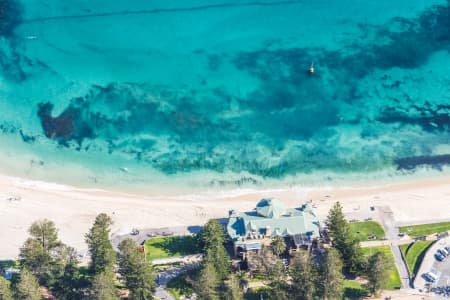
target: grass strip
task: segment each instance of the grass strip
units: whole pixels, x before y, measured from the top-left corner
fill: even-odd
[[[377,252],[383,252],[386,256],[388,260],[389,270],[389,280],[387,284],[386,289],[389,290],[400,289],[401,287],[401,283],[400,276],[396,267],[393,255],[389,246],[379,246],[375,247],[372,247],[362,248],[363,253],[365,256],[369,256]]]
[[[410,226],[403,226],[399,228],[400,232],[408,235],[412,238],[415,238],[423,236],[427,236],[433,234],[449,231],[450,229],[450,222],[441,222],[439,223],[425,224]]]

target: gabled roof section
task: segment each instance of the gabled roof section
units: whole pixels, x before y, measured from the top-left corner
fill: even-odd
[[[285,214],[286,212],[286,208],[282,202],[276,199],[272,199],[268,198],[270,199],[261,199],[256,206],[256,211],[258,215],[263,217],[270,218],[278,218]]]

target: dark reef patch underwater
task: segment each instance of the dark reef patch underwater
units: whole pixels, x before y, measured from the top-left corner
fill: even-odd
[[[13,32],[15,28],[21,21],[22,12],[23,8],[20,2],[16,0],[0,0],[0,36],[10,36]]]
[[[212,4],[208,9],[177,6],[175,0],[165,8],[158,0],[150,9],[143,3],[139,14],[117,13],[103,1],[94,1],[88,10],[79,0],[67,5],[46,7],[47,13],[38,7],[41,1],[22,2],[0,0],[1,32],[0,59],[2,84],[0,88],[3,115],[0,121],[4,134],[20,134],[24,144],[47,143],[54,149],[73,149],[74,153],[104,152],[106,156],[120,156],[168,174],[204,170],[220,172],[247,173],[267,178],[278,178],[317,171],[348,172],[369,172],[392,167],[408,171],[423,165],[440,166],[449,164],[450,143],[450,1],[439,1],[412,14],[390,16],[371,21],[371,8],[354,20],[341,11],[323,12],[326,25],[310,25],[298,15],[317,12],[316,4],[305,1],[282,1],[270,8],[271,1],[263,1],[261,7],[227,2]],[[149,29],[156,20],[165,22],[159,37],[151,34],[157,29]],[[180,18],[199,20],[190,34]],[[276,14],[285,13],[283,20],[272,21],[271,10]],[[111,20],[124,28],[107,29]],[[315,65],[315,75],[307,72],[312,61]],[[225,22],[234,22],[236,27],[224,29]],[[197,0],[199,8],[206,3]]]

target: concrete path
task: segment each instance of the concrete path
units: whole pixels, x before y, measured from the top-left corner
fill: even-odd
[[[201,263],[201,260],[197,261],[194,261],[189,263],[185,263],[181,265],[172,267],[172,268],[164,270],[164,271],[157,273],[157,283],[160,285],[165,285],[171,280],[191,270],[199,268]]]
[[[399,231],[394,219],[392,210],[388,207],[377,207],[379,219],[384,228],[386,236],[390,243],[391,250],[393,254],[396,266],[399,273],[402,285],[402,289],[403,288],[407,289],[411,287],[410,276],[409,272],[405,263],[402,256],[398,243],[400,239],[399,236]]]
[[[154,295],[156,299],[172,300],[176,300],[175,299],[166,289],[165,291],[165,286],[158,286],[156,289],[155,293]]]
[[[192,254],[194,255],[189,255],[169,258],[157,259],[152,260],[152,264],[155,265],[164,265],[176,263],[181,263],[185,264],[198,263],[202,261],[202,254]]]
[[[175,300],[165,288],[169,282],[169,281],[187,272],[194,269],[199,268],[202,260],[202,255],[189,255],[191,256],[178,257],[173,259],[178,259],[177,262],[181,262],[181,264],[172,267],[161,272],[157,273],[157,282],[158,286],[155,293],[155,298],[160,299]],[[168,264],[169,259],[163,259],[159,260],[159,264]]]
[[[415,240],[411,238],[405,237],[407,238],[403,238],[396,240],[384,240],[372,241],[368,241],[360,242],[361,247],[363,248],[381,246],[390,246],[391,244],[394,246],[399,246],[407,244],[411,244],[411,243],[415,242]]]

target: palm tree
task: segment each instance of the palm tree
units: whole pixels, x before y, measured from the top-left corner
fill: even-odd
[[[280,255],[286,251],[286,244],[283,237],[279,236],[275,236],[277,237],[273,238],[271,245],[272,246],[272,250],[275,255],[279,257]]]

